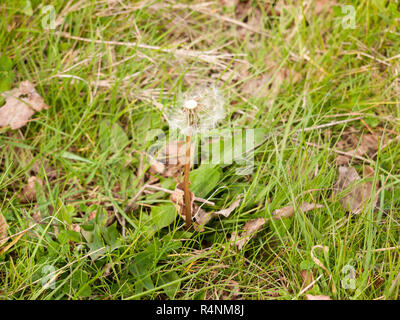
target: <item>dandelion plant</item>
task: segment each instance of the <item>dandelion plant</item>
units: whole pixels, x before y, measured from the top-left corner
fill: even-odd
[[[179,95],[175,106],[169,110],[166,116],[171,130],[177,130],[186,137],[184,177],[184,195],[185,211],[186,229],[190,228],[192,217],[192,202],[189,181],[191,154],[191,142],[193,136],[207,133],[217,125],[225,116],[225,110],[224,108],[225,100],[219,89],[213,85],[212,86],[195,88]]]

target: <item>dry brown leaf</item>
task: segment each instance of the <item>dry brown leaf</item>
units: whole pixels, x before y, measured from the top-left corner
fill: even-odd
[[[172,201],[176,208],[179,215],[185,219],[186,208],[184,198],[184,184],[182,183],[178,183],[173,193],[171,194],[170,199]],[[192,211],[194,214],[194,208],[195,204],[194,203],[194,193],[190,191],[191,203]]]
[[[239,0],[219,0],[219,2],[220,6],[225,7],[234,7],[238,4]]]
[[[311,270],[301,270],[300,273],[300,275],[303,281],[302,288],[303,289],[307,288],[314,280],[313,274]],[[306,292],[312,289],[313,287],[313,285],[312,285],[304,292]]]
[[[295,211],[293,207],[294,206],[287,206],[282,208],[274,210],[271,215],[276,220],[289,217],[293,215]],[[323,208],[323,205],[304,202],[299,206],[299,210],[305,212],[319,208]]]
[[[193,219],[195,223],[198,227],[195,229],[199,229],[203,230],[203,226],[208,223],[211,219],[219,215],[223,215],[225,217],[229,217],[229,216],[239,205],[242,199],[240,198],[239,198],[231,204],[228,208],[224,209],[214,212],[207,212],[202,209],[195,204],[194,207],[194,214]]]
[[[378,149],[379,145],[378,139],[375,135],[369,134],[365,134],[360,137],[360,133],[355,129],[351,127],[346,131],[342,134],[341,139],[337,144],[337,149],[345,152],[350,155],[338,155],[336,162],[339,165],[348,165],[354,156],[363,157],[367,156],[372,158]]]
[[[36,201],[36,185],[41,186],[43,185],[42,181],[35,176],[31,176],[28,180],[28,181],[27,185],[23,188],[20,198],[22,202],[29,202]]]
[[[2,93],[2,95],[5,99],[5,105],[0,108],[0,127],[4,127],[9,126],[13,129],[19,129],[27,123],[34,113],[48,108],[43,99],[36,91],[34,85],[29,81],[24,81],[20,83],[19,88],[15,88],[9,91]]]
[[[7,237],[7,225],[6,220],[0,211],[0,240],[1,240]]]
[[[306,296],[306,300],[332,300],[329,296],[321,295],[315,295],[307,294]]]
[[[224,209],[218,211],[213,213],[214,216],[218,215],[222,215],[226,217],[230,217],[229,216],[240,204],[242,199],[240,197],[232,203],[228,208]]]
[[[243,229],[244,230],[240,236],[238,236],[237,232],[233,232],[231,236],[231,242],[240,250],[244,247],[254,234],[260,230],[266,222],[266,219],[262,218],[256,218],[258,219],[251,220],[246,223]]]
[[[176,177],[180,173],[184,166],[186,162],[186,143],[183,141],[175,141],[169,143],[162,148],[158,153],[157,157],[150,162],[150,172],[154,173],[158,173],[166,177]]]
[[[70,230],[80,233],[81,229],[79,225],[74,223],[75,224],[71,224],[69,228]]]
[[[373,187],[373,182],[369,181],[358,183],[361,179],[354,167],[348,167],[340,166],[338,170],[339,172],[338,180],[335,186],[335,190],[334,195],[341,197],[340,200],[343,209],[348,211],[354,214],[359,214],[366,206],[371,198],[373,197],[373,207],[375,208],[378,199],[377,194],[372,195]],[[364,178],[367,178],[373,176],[373,169],[367,165],[364,169]]]
[[[194,202],[196,198],[193,192],[191,192],[192,217],[193,223],[195,230],[200,231],[204,231],[204,226],[214,217],[220,215],[227,217],[238,207],[241,201],[240,198],[235,201],[227,208],[219,211],[213,212],[207,212]],[[179,215],[185,220],[185,208],[184,193],[183,189],[184,187],[183,183],[178,183],[173,193],[171,194],[170,199],[175,206]]]

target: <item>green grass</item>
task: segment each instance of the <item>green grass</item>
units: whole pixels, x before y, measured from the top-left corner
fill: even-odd
[[[381,185],[377,210],[368,205],[361,214],[354,216],[344,211],[332,193],[338,175],[335,147],[348,127],[393,138],[399,134],[399,60],[396,56],[400,45],[398,30],[400,13],[388,0],[350,1],[356,11],[355,29],[343,29],[340,10],[330,0],[322,13],[290,1],[280,15],[264,6],[262,1],[250,1],[247,18],[236,17],[233,9],[215,2],[205,6],[196,6],[200,2],[178,1],[70,1],[31,1],[33,10],[31,15],[22,12],[26,1],[0,1],[0,53],[12,60],[14,78],[10,79],[9,88],[25,80],[32,81],[50,108],[34,115],[33,120],[19,130],[0,129],[0,211],[8,222],[8,234],[13,235],[32,227],[15,244],[0,254],[0,299],[231,299],[233,280],[239,285],[239,299],[303,299],[301,269],[310,268],[317,282],[309,293],[327,295],[334,299],[395,299],[399,297],[400,247],[388,249],[399,245],[400,148],[396,139],[369,161],[375,172],[373,182]],[[252,175],[236,176],[237,164],[221,167],[216,182],[204,197],[216,203],[214,210],[225,208],[243,193],[243,203],[227,218],[216,218],[200,232],[185,232],[183,219],[176,217],[167,193],[144,194],[139,197],[133,210],[126,210],[127,205],[151,176],[145,153],[153,142],[145,140],[150,129],[169,130],[160,108],[169,106],[179,90],[210,82],[218,83],[227,99],[227,116],[220,128],[259,128],[268,138],[255,149],[255,167]],[[240,252],[230,245],[232,231],[240,231],[248,220],[269,216],[273,210],[303,202],[321,203],[325,208],[303,213],[299,211],[285,221],[271,220]],[[64,22],[54,30],[43,30],[41,8],[50,3]],[[37,199],[29,204],[21,200],[23,188],[33,174],[44,182],[37,190]],[[348,274],[341,271],[347,265],[353,266],[356,273],[356,289],[346,289],[341,282]],[[158,208],[173,216],[163,228],[155,228],[151,219],[157,212]],[[332,276],[331,282],[324,270],[313,262],[311,252],[315,245],[329,246],[328,254],[316,249],[315,254]],[[42,287],[49,270],[56,275],[55,288]],[[220,17],[240,19],[259,31],[254,32]],[[159,176],[162,187],[173,190],[175,179]],[[126,223],[124,229],[117,220],[108,226],[106,220],[115,214]],[[69,230],[71,224],[80,225],[86,232],[74,233]],[[33,216],[39,212],[42,220],[36,226]],[[88,215],[97,210],[96,220],[89,222]],[[197,174],[199,184],[211,178]],[[214,62],[210,59],[220,54],[230,54]],[[362,162],[353,164],[362,173]],[[250,24],[254,16],[258,24]],[[204,59],[200,51],[208,52]],[[332,291],[333,282],[338,293]]]

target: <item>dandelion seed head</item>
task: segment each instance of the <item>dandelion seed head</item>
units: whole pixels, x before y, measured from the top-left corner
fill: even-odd
[[[184,108],[188,109],[192,109],[196,108],[198,104],[197,103],[195,100],[191,99],[191,100],[184,101]]]
[[[185,92],[179,95],[175,105],[167,111],[166,116],[171,129],[180,131],[185,135],[193,135],[199,133],[205,133],[216,127],[215,126],[225,117],[225,100],[219,89],[215,86],[208,87],[200,87]]]

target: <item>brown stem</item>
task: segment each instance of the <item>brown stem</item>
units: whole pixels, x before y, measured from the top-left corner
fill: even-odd
[[[186,139],[186,158],[184,172],[184,191],[185,209],[186,225],[186,229],[190,228],[192,216],[191,211],[191,195],[189,187],[189,175],[190,171],[191,145],[191,136],[187,136]]]

